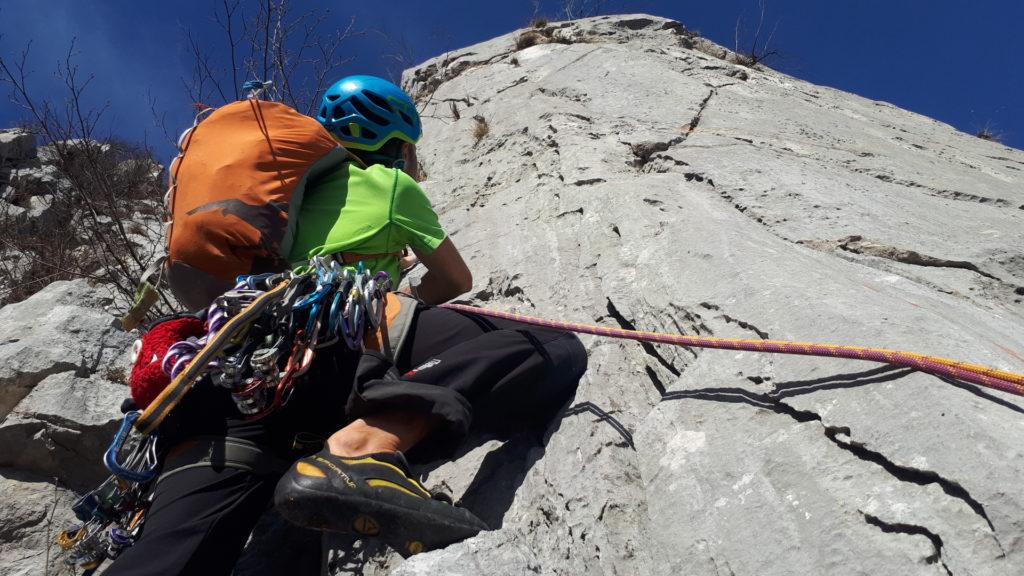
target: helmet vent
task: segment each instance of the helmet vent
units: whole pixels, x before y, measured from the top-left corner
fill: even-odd
[[[335,120],[340,119],[345,115],[341,105],[333,107],[331,118]]]
[[[374,104],[379,107],[389,112],[394,112],[392,106],[383,98],[377,94],[368,90],[364,90],[363,94]]]
[[[379,115],[374,113],[362,102],[358,98],[354,98],[349,101],[361,115],[371,122],[379,126],[386,126],[390,123]]]
[[[399,111],[399,114],[403,120],[404,121],[408,124],[413,125],[414,123],[412,120],[406,113]]]
[[[340,96],[341,95],[335,95],[329,94],[325,96],[327,100],[332,102],[337,100]]]

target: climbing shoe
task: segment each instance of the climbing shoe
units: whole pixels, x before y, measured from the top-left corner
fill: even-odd
[[[371,454],[349,458],[335,456],[325,449],[315,455],[298,460],[278,483],[275,493],[275,505],[280,514],[292,523],[305,527],[336,532],[356,533],[365,537],[376,537],[404,556],[440,548],[471,537],[488,527],[468,510],[452,505],[449,499],[434,496],[412,477],[406,460],[400,452]]]

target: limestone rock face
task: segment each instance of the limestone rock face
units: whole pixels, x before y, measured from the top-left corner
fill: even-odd
[[[0,455],[0,467],[11,467],[56,478],[64,485],[84,489],[92,488],[110,475],[101,462],[102,454],[110,443],[121,420],[119,406],[129,392],[124,385],[107,381],[100,377],[83,378],[75,376],[75,372],[62,372],[48,377],[36,386],[0,424],[0,445],[19,447]]]
[[[45,377],[66,371],[83,378],[103,370],[102,376],[120,377],[106,372],[109,368],[116,372],[126,367],[123,356],[135,339],[117,326],[115,317],[102,309],[113,301],[85,280],[55,282],[27,300],[0,308],[0,419],[4,418]]]
[[[0,130],[0,164],[9,163],[13,164],[36,157],[36,140],[34,135],[24,129],[16,128]]]
[[[738,66],[734,55],[659,17],[632,15],[552,24],[525,42],[518,32],[447,54],[406,72],[405,86],[422,104],[426,132],[418,153],[429,180],[423,185],[475,275],[473,303],[530,315],[610,326],[721,337],[846,343],[913,350],[1024,372],[1024,153],[962,133],[929,118],[765,69]],[[430,472],[428,482],[447,484],[496,528],[469,541],[401,562],[392,558],[381,571],[404,575],[423,574],[1019,574],[1024,566],[1023,407],[1021,399],[921,374],[852,361],[663,347],[586,337],[591,364],[572,406],[530,457],[480,469],[480,460],[464,459]]]
[[[102,454],[116,430],[120,417],[119,404],[129,394],[123,380],[133,337],[115,327],[115,318],[103,310],[111,301],[104,288],[91,286],[84,280],[53,283],[25,301],[0,308],[0,576],[67,573],[58,547],[52,542],[57,533],[75,522],[70,507],[79,492],[93,487],[108,475],[101,462]]]
[[[0,468],[0,537],[0,576],[26,576],[43,574],[55,576],[63,576],[73,574],[63,563],[59,547],[52,541],[58,531],[64,529],[76,520],[69,508],[76,498],[75,493],[51,483],[52,479],[37,476],[13,469]]]

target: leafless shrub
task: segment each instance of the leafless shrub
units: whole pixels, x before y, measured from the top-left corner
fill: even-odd
[[[540,13],[541,5],[540,0],[531,0],[531,2],[533,9],[528,25],[531,28],[543,28],[547,26],[549,19]]]
[[[489,134],[490,128],[486,119],[482,116],[474,116],[475,122],[473,130],[473,135],[475,139],[474,146],[478,144],[485,137]]]
[[[30,46],[14,61],[0,56],[0,80],[10,88],[12,100],[26,112],[28,127],[47,147],[46,164],[53,166],[53,173],[37,179],[20,178],[12,182],[11,204],[0,216],[0,250],[8,256],[0,259],[0,305],[21,300],[55,280],[85,277],[105,283],[130,302],[138,278],[155,256],[153,246],[139,237],[159,238],[159,216],[162,194],[162,171],[147,148],[118,141],[100,133],[99,126],[106,108],[86,108],[82,98],[93,77],[84,75],[75,61],[74,41],[56,71],[66,91],[59,102],[34,97],[29,88],[27,63]],[[144,236],[128,230],[131,222],[150,228]],[[153,218],[136,218],[143,210]],[[164,301],[165,310],[171,308],[170,301]]]
[[[992,124],[987,122],[987,123],[976,131],[975,136],[981,139],[994,142],[1002,143],[1005,134],[995,128]]]
[[[327,12],[320,10],[310,10],[295,14],[288,0],[255,0],[245,3],[241,0],[223,0],[214,10],[214,19],[221,30],[225,45],[212,50],[200,45],[190,29],[185,30],[186,42],[193,57],[192,76],[183,82],[191,101],[214,105],[243,98],[242,85],[245,80],[267,82],[265,96],[281,101],[306,114],[314,113],[319,103],[320,94],[337,74],[340,67],[351,59],[341,57],[341,48],[345,40],[354,34],[354,18],[345,28],[329,31],[324,29]]]
[[[741,35],[749,35],[744,29],[743,17],[742,13],[737,17],[734,34],[734,54],[732,58],[733,62],[742,66],[751,67],[763,62],[770,58],[778,56],[778,51],[769,48],[778,27],[778,20],[772,27],[771,31],[765,37],[765,19],[767,8],[767,0],[757,0],[758,14],[758,19],[756,27],[752,35],[749,44],[741,46]]]
[[[529,30],[517,35],[515,42],[515,49],[518,51],[536,45],[550,42],[549,37],[541,31],[533,30]]]
[[[567,20],[572,20],[591,17],[599,15],[608,2],[607,0],[563,0],[561,10],[562,16]]]
[[[18,59],[0,57],[0,80],[11,88],[13,101],[25,110],[29,128],[48,146],[55,171],[53,182],[15,181],[0,208],[0,305],[25,298],[54,280],[87,277],[109,285],[123,300],[132,301],[139,277],[161,250],[152,240],[159,238],[164,216],[161,202],[164,190],[162,168],[154,162],[148,149],[112,139],[100,130],[106,107],[86,108],[82,97],[92,78],[79,71],[73,45],[58,67],[57,76],[65,85],[66,93],[53,101],[35,97],[28,87],[27,48]],[[343,41],[353,34],[353,22],[340,29],[325,29],[326,12],[318,10],[297,13],[286,0],[223,0],[213,8],[213,20],[222,32],[223,44],[199,42],[197,35],[186,28],[184,36],[194,60],[190,76],[181,81],[190,100],[215,105],[243,97],[242,83],[247,80],[265,82],[264,97],[280,100],[307,114],[315,111],[320,94],[344,62],[341,49]],[[150,314],[161,314],[174,310],[173,302],[166,299]],[[161,124],[155,98],[149,101],[155,119]]]

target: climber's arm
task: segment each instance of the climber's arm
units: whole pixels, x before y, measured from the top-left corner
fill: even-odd
[[[428,304],[439,304],[452,299],[468,291],[472,286],[473,281],[471,272],[450,238],[445,238],[438,247],[429,253],[424,253],[414,247],[413,249],[422,264],[427,268],[427,272],[415,288],[410,288],[403,290],[413,295]]]

